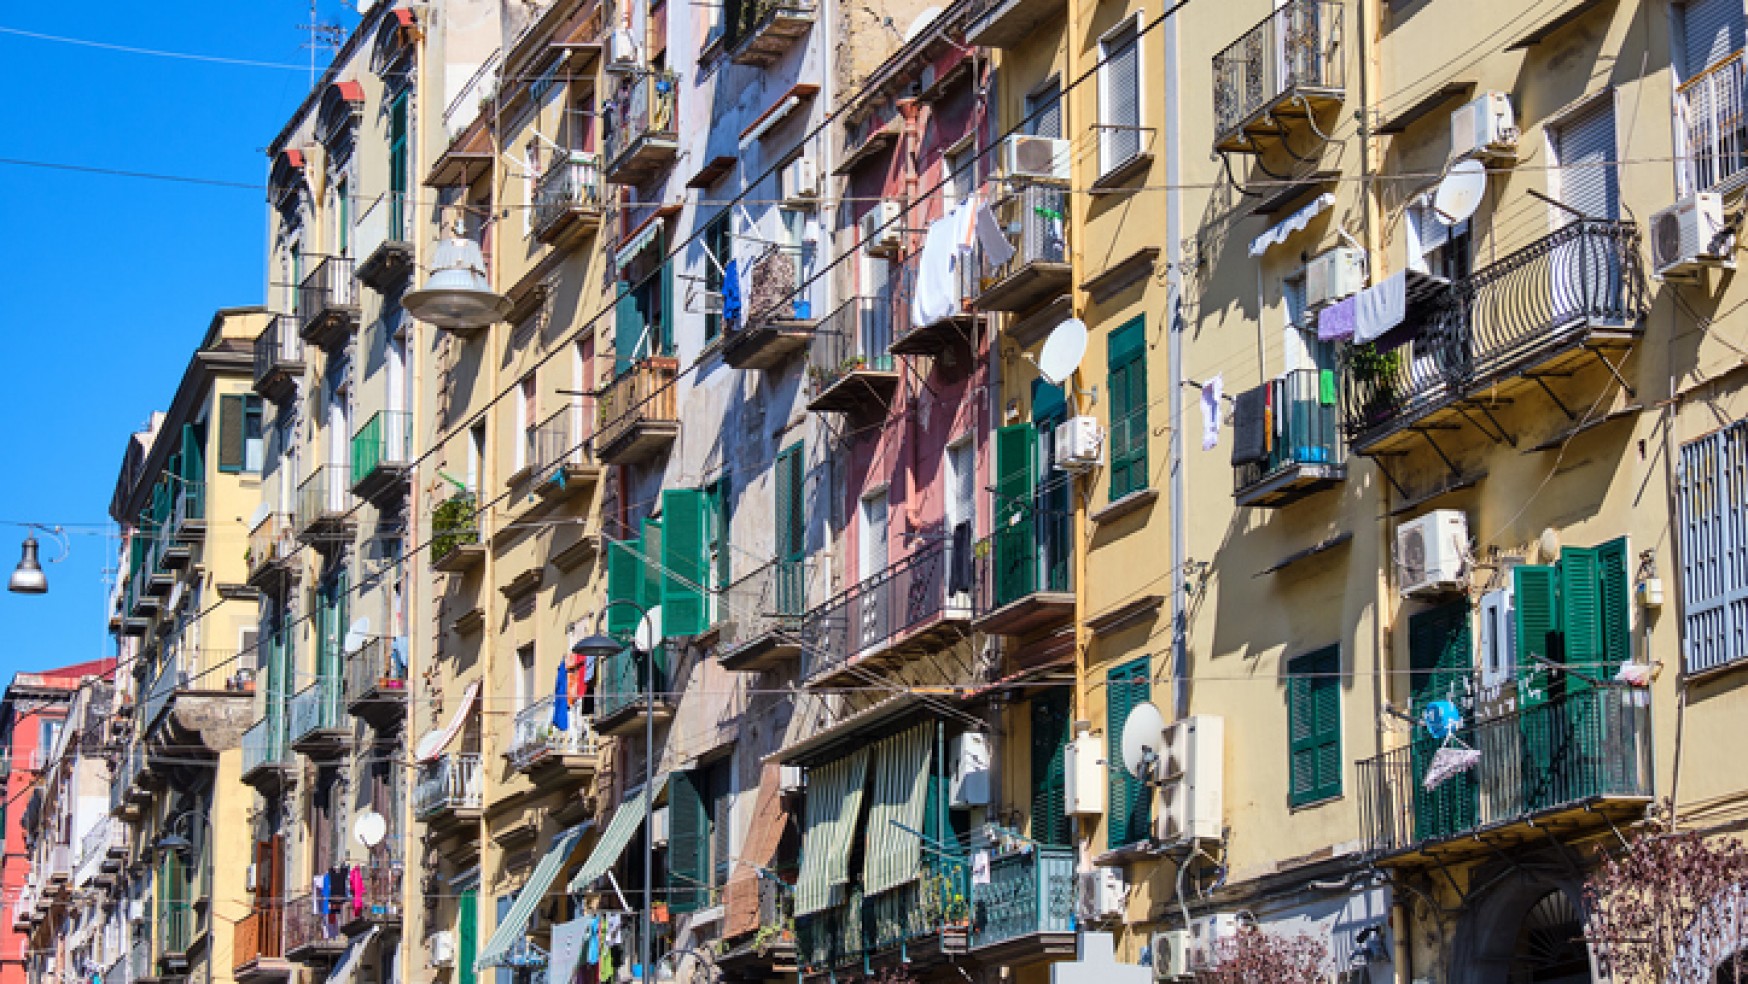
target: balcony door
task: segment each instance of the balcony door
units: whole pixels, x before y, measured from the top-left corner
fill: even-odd
[[[944,525],[947,538],[948,607],[961,610],[970,609],[973,562],[972,557],[976,524],[975,519],[976,483],[975,442],[968,435],[947,447],[945,477],[947,486],[944,497]]]
[[[888,534],[888,491],[884,488],[862,497],[858,527],[858,562],[859,580],[863,587],[855,629],[858,634],[858,649],[879,643],[884,637],[888,618],[887,606],[881,602],[885,592],[868,589],[871,580],[885,572],[889,565]]]
[[[1738,187],[1748,166],[1748,119],[1744,115],[1748,84],[1743,55],[1748,24],[1742,0],[1691,0],[1673,6],[1680,27],[1674,36],[1674,62],[1680,74],[1675,107],[1680,193],[1686,195],[1705,190],[1725,190]]]
[[[1620,197],[1614,95],[1612,89],[1552,127],[1552,147],[1556,159],[1555,190],[1563,207],[1554,217],[1556,244],[1550,256],[1553,328],[1582,321],[1619,321],[1614,299],[1621,296],[1624,273],[1614,241],[1593,224],[1575,228],[1579,223],[1612,222],[1620,218]]]

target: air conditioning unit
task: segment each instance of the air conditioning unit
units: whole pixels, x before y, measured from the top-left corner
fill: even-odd
[[[1366,286],[1366,259],[1364,251],[1350,247],[1341,247],[1326,251],[1312,258],[1305,267],[1306,303],[1312,309],[1321,308],[1358,292]]]
[[[1107,776],[1103,763],[1104,750],[1100,739],[1083,730],[1064,747],[1064,776],[1066,813],[1071,816],[1098,816],[1104,813],[1106,804]]]
[[[1690,196],[1653,215],[1650,222],[1653,269],[1659,279],[1690,277],[1706,266],[1733,268],[1734,237],[1727,224],[1721,195],[1707,192]]]
[[[1231,913],[1219,913],[1191,920],[1189,930],[1188,961],[1191,972],[1210,969],[1218,964],[1223,946],[1237,937],[1239,926],[1238,915]]]
[[[252,863],[246,866],[245,877],[245,891],[254,892],[257,887],[258,870],[256,864]]]
[[[1151,943],[1154,975],[1156,980],[1167,981],[1189,976],[1189,959],[1190,933],[1186,928],[1154,933]]]
[[[1478,660],[1481,683],[1484,692],[1494,692],[1513,679],[1516,661],[1514,611],[1514,599],[1511,589],[1509,587],[1486,592],[1480,599],[1480,615]]]
[[[865,252],[870,255],[887,255],[897,250],[901,244],[902,229],[899,222],[900,206],[896,201],[882,200],[864,213],[859,222],[860,239]]]
[[[654,848],[665,848],[669,842],[670,819],[669,808],[664,806],[655,809],[651,814],[651,841]]]
[[[1070,142],[1065,139],[1016,134],[1008,137],[1002,145],[1002,168],[1006,177],[1066,181],[1070,178]]]
[[[608,51],[609,67],[622,69],[635,68],[639,61],[637,46],[630,29],[621,28],[613,31],[609,38]]]
[[[1103,464],[1103,432],[1093,416],[1074,416],[1057,425],[1054,432],[1053,451],[1055,466],[1058,470],[1072,474],[1080,474],[1091,470]]]
[[[1434,510],[1403,524],[1397,529],[1396,562],[1401,593],[1404,597],[1453,591],[1463,588],[1469,537],[1465,515],[1459,510]]]
[[[1155,838],[1167,845],[1197,840],[1220,840],[1224,834],[1223,810],[1224,720],[1219,716],[1201,715],[1180,720],[1168,727],[1163,766],[1165,779],[1159,790],[1155,829]]]
[[[1487,91],[1452,113],[1451,126],[1451,159],[1474,158],[1486,161],[1516,161],[1519,133],[1508,94],[1498,91]]]
[[[431,933],[427,940],[429,955],[429,966],[436,969],[453,967],[456,959],[456,947],[453,933],[448,930],[442,930]]]
[[[1076,919],[1083,923],[1099,922],[1122,918],[1125,913],[1127,887],[1122,869],[1114,867],[1101,867],[1076,873]]]
[[[820,182],[817,163],[811,157],[800,157],[786,165],[781,175],[782,197],[787,203],[811,202],[817,199],[820,193]]]
[[[805,788],[805,772],[800,766],[785,765],[780,767],[779,784],[780,793],[785,794],[801,793]]]
[[[990,785],[991,745],[987,734],[976,732],[966,732],[954,738],[950,750],[952,766],[949,785],[949,808],[961,809],[989,805]]]

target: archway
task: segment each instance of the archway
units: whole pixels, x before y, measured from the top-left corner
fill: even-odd
[[[1589,953],[1585,938],[1582,913],[1572,896],[1559,888],[1546,893],[1531,906],[1521,922],[1513,949],[1507,977],[1509,984],[1587,984],[1591,981]]]

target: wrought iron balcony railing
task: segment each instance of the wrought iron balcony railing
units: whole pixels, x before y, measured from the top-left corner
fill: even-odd
[[[412,440],[413,424],[411,412],[385,410],[374,413],[352,437],[350,448],[350,473],[356,493],[368,496],[380,486],[392,483],[409,467],[412,460]]]
[[[1075,856],[1072,848],[1036,847],[1028,851],[1007,854],[991,859],[989,882],[971,885],[970,946],[973,950],[1018,940],[1028,936],[1052,934],[1071,936],[1074,932]]]
[[[158,930],[159,958],[161,962],[174,965],[185,959],[194,938],[195,914],[192,902],[173,901],[161,904],[158,916]]]
[[[560,730],[553,724],[554,695],[548,695],[518,712],[513,719],[512,738],[506,754],[513,768],[525,771],[549,756],[595,756],[599,750],[591,720],[576,705],[571,708],[566,729]]]
[[[1345,88],[1344,10],[1340,0],[1289,0],[1213,58],[1214,126],[1218,150],[1254,150],[1246,128],[1259,125],[1274,129],[1277,124],[1269,119],[1277,115],[1306,116],[1327,100],[1341,101]]]
[[[821,912],[796,917],[797,957],[804,971],[815,971],[860,964],[866,959],[926,937],[949,932],[965,933],[970,919],[968,864],[956,858],[933,856],[926,859],[916,880],[869,898],[863,895],[858,885],[847,892],[844,901]]]
[[[930,629],[970,618],[972,577],[968,573],[962,594],[950,591],[949,551],[944,543],[934,542],[848,589],[805,614],[803,622],[802,680],[813,686],[902,642],[913,642]]]
[[[400,714],[405,701],[407,665],[403,638],[378,636],[366,640],[363,646],[346,660],[345,698],[350,713],[377,722]]]
[[[276,713],[257,721],[246,730],[242,739],[242,763],[241,774],[246,781],[260,770],[290,768],[290,756],[282,722]]]
[[[294,695],[289,704],[287,736],[292,746],[299,746],[345,730],[348,724],[342,710],[342,682],[338,676],[321,676]]]
[[[769,65],[775,61],[804,35],[817,16],[815,0],[744,0],[727,8],[739,15],[733,22],[725,24],[724,46],[732,53],[730,59],[734,64]]]
[[[1289,372],[1265,384],[1269,389],[1278,432],[1271,435],[1264,459],[1234,466],[1234,496],[1239,505],[1283,505],[1344,480],[1346,450],[1340,425],[1339,380],[1337,372],[1306,369]]]
[[[595,471],[589,426],[593,421],[587,412],[591,407],[580,404],[561,408],[527,433],[526,460],[530,467],[534,487],[541,492],[566,490],[570,484],[587,478]],[[548,485],[557,487],[549,491]]]
[[[732,669],[762,669],[799,651],[803,618],[807,610],[808,564],[804,561],[780,560],[765,564],[750,574],[730,584],[721,595],[718,623],[722,626],[719,647],[723,664]]]
[[[609,181],[633,184],[659,163],[671,159],[677,151],[679,79],[676,73],[669,71],[648,71],[622,82],[622,90],[608,101],[605,147]]]
[[[297,530],[299,538],[308,541],[334,539],[346,522],[355,503],[351,487],[349,467],[344,464],[330,464],[316,469],[298,487]]]
[[[808,373],[812,396],[809,408],[817,412],[848,412],[876,403],[883,407],[896,388],[897,376],[892,349],[895,302],[889,296],[865,296],[850,299],[823,319],[816,329],[808,354]]]
[[[995,529],[984,555],[975,557],[976,591],[974,610],[978,630],[1000,635],[1021,636],[1071,619],[1075,609],[1073,589],[1074,548],[1072,532],[1072,508],[1067,477],[1054,472],[1021,501],[1009,501],[998,494],[991,497]]]
[[[299,336],[297,318],[287,315],[275,315],[254,342],[253,384],[256,391],[265,397],[274,398],[291,389],[304,369],[303,339]]]
[[[358,256],[362,257],[356,268],[358,279],[384,292],[410,270],[412,255],[412,210],[406,193],[384,192],[371,202],[360,215],[356,224],[355,240]]]
[[[1069,195],[1067,189],[1049,183],[1027,183],[997,202],[997,216],[1015,252],[1009,262],[983,275],[975,302],[980,311],[1022,311],[1067,289],[1070,280],[1069,229]]]
[[[280,572],[284,563],[294,556],[297,549],[294,516],[284,512],[271,512],[250,533],[246,556],[249,584],[259,586],[262,579]]]
[[[1738,51],[1683,82],[1677,91],[1675,105],[1677,133],[1683,144],[1678,148],[1681,195],[1705,191],[1730,191],[1740,186],[1748,175],[1748,53]]]
[[[337,932],[340,919],[339,913],[345,904],[344,892],[331,898],[322,898],[307,892],[288,899],[283,910],[283,952],[288,959],[300,960],[313,956],[338,952],[346,943],[346,938]]]
[[[606,464],[631,463],[646,457],[672,441],[679,431],[676,379],[679,361],[669,356],[648,357],[608,384],[599,396],[598,417],[594,446],[598,457]]]
[[[601,682],[596,697],[596,719],[607,719],[648,707],[659,710],[668,707],[667,655],[663,646],[658,645],[653,654],[639,654],[629,647],[607,659],[605,668],[597,668],[597,675]],[[648,659],[653,659],[654,701],[644,698],[650,685]]]
[[[1653,740],[1648,692],[1637,688],[1610,684],[1591,686],[1463,728],[1455,738],[1482,756],[1468,771],[1454,774],[1430,790],[1424,786],[1428,771],[1444,742],[1422,732],[1411,744],[1359,763],[1363,829],[1370,851],[1381,856],[1437,852],[1442,845],[1487,847],[1474,835],[1517,827],[1527,830],[1550,814],[1568,811],[1600,819],[1611,800],[1637,810],[1653,796]],[[1579,686],[1579,681],[1568,675],[1566,687]]]
[[[298,288],[298,313],[301,320],[300,333],[306,342],[322,346],[330,345],[349,334],[358,319],[359,303],[352,258],[337,256],[324,258],[304,279]]]
[[[1428,307],[1410,344],[1384,353],[1367,344],[1344,349],[1343,424],[1353,445],[1363,448],[1503,378],[1535,368],[1548,359],[1583,344],[1596,330],[1622,335],[1638,335],[1647,305],[1647,286],[1641,263],[1640,234],[1632,223],[1580,219],[1449,285]]]
[[[598,222],[604,207],[605,196],[600,156],[591,152],[569,151],[565,160],[553,162],[540,176],[534,190],[534,233],[543,241],[553,241],[574,221],[589,219]]]
[[[428,821],[447,813],[478,810],[482,802],[483,785],[480,756],[476,754],[448,754],[420,766],[414,788],[414,811],[417,818]]]

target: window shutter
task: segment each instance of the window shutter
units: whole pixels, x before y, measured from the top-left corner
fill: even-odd
[[[1340,796],[1342,788],[1340,741],[1340,650],[1338,645],[1298,657],[1290,662],[1288,685],[1290,750],[1290,804],[1296,806]]]
[[[201,447],[196,428],[193,424],[183,424],[180,449],[181,463],[180,476],[185,483],[197,484],[202,481],[204,473],[204,461]]]
[[[642,525],[642,542],[641,575],[637,599],[646,610],[661,604],[663,591],[663,579],[660,567],[663,556],[663,524],[661,520],[645,518]],[[664,624],[662,636],[666,636],[666,628]]]
[[[1618,171],[1612,164],[1617,160],[1615,110],[1612,91],[1591,105],[1558,125],[1557,132],[1560,200],[1590,218],[1606,220],[1618,217],[1620,204]]]
[[[245,399],[243,395],[223,395],[219,401],[219,430],[218,467],[221,472],[230,473],[240,472],[243,468],[245,459],[244,432]]]
[[[1148,788],[1121,767],[1122,759],[1121,735],[1129,714],[1150,697],[1149,662],[1144,658],[1110,670],[1107,675],[1107,757],[1110,764],[1107,839],[1108,848],[1117,849],[1150,837],[1151,800]]]
[[[1681,601],[1686,625],[1685,667],[1689,674],[1708,671],[1748,658],[1748,648],[1741,644],[1748,635],[1748,421],[1742,421],[1682,446],[1678,474],[1680,530],[1683,548]]]
[[[641,539],[625,540],[609,540],[607,544],[607,593],[609,601],[639,602],[642,576]],[[611,604],[606,611],[606,631],[616,637],[627,637],[635,631],[639,617],[636,609],[626,604]]]
[[[1416,713],[1429,701],[1449,699],[1460,678],[1472,671],[1473,659],[1470,643],[1469,609],[1467,602],[1456,602],[1416,613],[1410,618],[1409,635],[1412,705]]]
[[[1069,737],[1070,725],[1069,695],[1065,692],[1055,692],[1033,699],[1031,706],[1031,838],[1039,844],[1050,846],[1072,846],[1072,841],[1066,809],[1064,783],[1064,756]]]
[[[710,503],[707,494],[698,489],[667,489],[662,492],[661,587],[663,634],[668,637],[696,636],[708,629],[705,587],[709,578],[707,527]]]
[[[477,984],[478,976],[475,964],[478,947],[478,912],[479,900],[477,888],[469,888],[462,891],[458,901],[456,967],[458,984]]]
[[[775,471],[775,487],[777,554],[779,560],[800,561],[804,555],[805,524],[803,509],[804,474],[801,444],[794,444],[780,453]]]
[[[1104,67],[1105,80],[1101,123],[1112,128],[1104,131],[1106,152],[1102,163],[1106,171],[1133,158],[1140,148],[1140,113],[1139,42],[1135,28],[1132,23],[1105,43],[1106,61]]]
[[[1037,583],[1036,570],[1038,540],[1031,521],[1033,511],[1036,429],[1031,423],[1004,426],[997,431],[995,449],[995,500],[992,512],[994,527],[995,605],[1004,605],[1031,593]]]
[[[1679,5],[1681,21],[1682,60],[1681,69],[1683,80],[1691,79],[1726,57],[1744,48],[1745,14],[1742,0],[1689,0]]]
[[[660,296],[659,324],[651,327],[651,345],[653,353],[666,356],[673,353],[673,329],[674,313],[672,296],[673,282],[673,264],[671,259],[664,259],[658,272]],[[666,256],[665,227],[656,234],[655,245],[660,255]]]
[[[615,377],[624,375],[636,361],[635,355],[643,328],[643,320],[628,281],[620,280],[616,285],[615,318]]]
[[[1595,676],[1602,657],[1601,582],[1597,553],[1591,548],[1566,547],[1562,550],[1558,565],[1560,626],[1564,639],[1564,661],[1587,675]],[[1564,691],[1570,692],[1589,686],[1583,679],[1564,674]]]
[[[1136,318],[1110,334],[1108,356],[1110,415],[1110,499],[1115,500],[1147,486],[1147,394],[1145,370],[1145,328],[1143,319]]]
[[[690,913],[705,907],[707,897],[710,832],[708,808],[704,794],[705,776],[699,772],[675,771],[669,779],[669,811],[670,827],[667,857],[670,908],[677,913]]]
[[[1547,700],[1547,670],[1537,662],[1536,656],[1553,660],[1558,654],[1558,578],[1556,568],[1549,566],[1521,565],[1513,569],[1513,582],[1516,629],[1519,704],[1524,708]]]
[[[1633,657],[1631,595],[1630,579],[1627,568],[1627,539],[1622,537],[1603,544],[1596,548],[1599,569],[1602,643],[1602,653],[1607,673],[1611,676],[1620,663],[1628,661]]]

